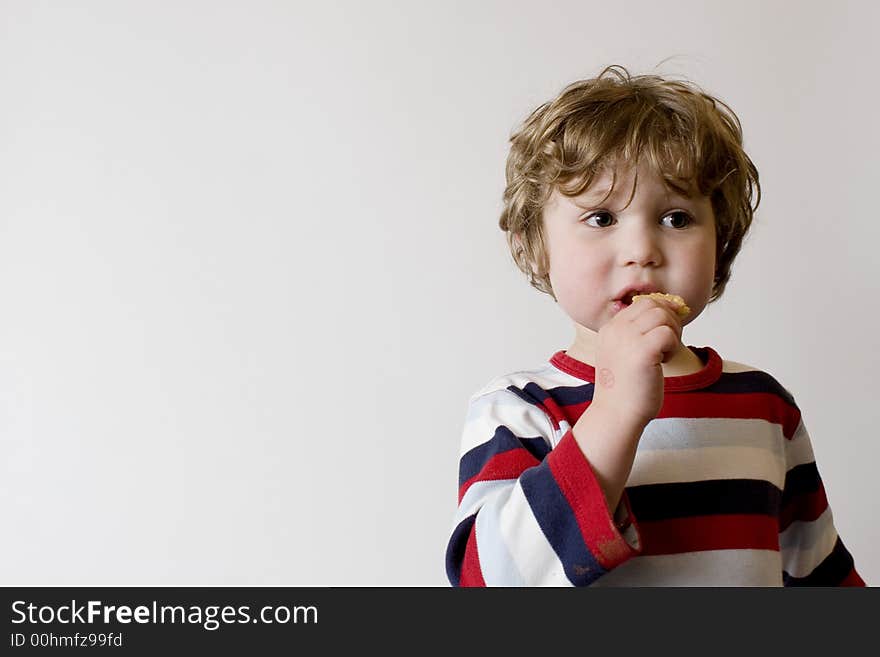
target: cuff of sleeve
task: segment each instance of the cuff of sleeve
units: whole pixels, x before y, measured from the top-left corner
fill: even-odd
[[[604,494],[588,461],[574,438],[570,429],[547,457],[547,461],[559,486],[573,511],[587,547],[606,571],[615,567],[641,552],[641,542],[626,492],[622,493],[620,501],[614,514],[608,508]]]

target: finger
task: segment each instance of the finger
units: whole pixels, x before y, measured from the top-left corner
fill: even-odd
[[[675,312],[666,307],[660,307],[658,306],[647,310],[631,321],[634,328],[643,335],[656,328],[663,325],[668,326],[681,338],[682,330],[682,325],[680,320]]]
[[[634,313],[642,312],[646,309],[652,307],[661,307],[669,309],[678,316],[680,305],[675,302],[663,297],[653,297],[642,295],[635,299],[630,305],[628,309],[633,309]]]
[[[667,325],[662,325],[654,328],[644,336],[652,353],[654,363],[662,363],[667,361],[676,353],[680,346],[680,338],[673,328]]]

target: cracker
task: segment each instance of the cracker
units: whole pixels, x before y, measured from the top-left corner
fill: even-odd
[[[679,295],[656,292],[655,293],[634,295],[632,298],[633,303],[640,298],[646,298],[663,299],[673,303],[676,307],[675,309],[678,315],[683,318],[690,314],[690,308],[685,303],[683,298]]]

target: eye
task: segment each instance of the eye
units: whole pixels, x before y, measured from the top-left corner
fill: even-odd
[[[676,229],[680,229],[685,228],[692,223],[692,218],[686,213],[682,211],[675,211],[665,215],[661,221],[663,225]]]
[[[584,222],[588,225],[599,228],[604,228],[608,227],[614,223],[614,219],[611,214],[605,211],[598,211],[591,214],[584,219]]]

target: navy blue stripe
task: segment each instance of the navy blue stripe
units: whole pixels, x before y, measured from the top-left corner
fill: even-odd
[[[721,514],[759,514],[778,517],[781,506],[781,491],[772,483],[761,480],[730,479],[676,483],[654,484],[630,487],[626,489],[633,515],[641,521],[650,521],[697,516]]]
[[[551,388],[548,392],[544,392],[543,402],[548,396],[558,405],[563,406],[567,406],[579,404],[592,400],[594,388],[594,384],[587,384],[575,386],[560,386]],[[527,384],[526,388],[533,386],[540,390],[535,384]],[[529,390],[530,394],[537,396],[536,392]]]
[[[540,408],[540,404],[548,397],[547,392],[532,382],[528,382],[524,388],[520,388],[512,385],[508,386],[507,390],[513,393],[523,400]]]
[[[532,469],[521,475],[520,482],[536,520],[562,563],[567,577],[575,585],[588,585],[606,572],[599,564],[587,547],[582,536],[573,511],[553,477],[547,462],[540,466]]]
[[[838,537],[831,553],[808,575],[804,577],[794,577],[783,571],[783,586],[839,586],[852,570],[854,565],[853,559],[839,537]]]
[[[757,393],[769,393],[778,396],[791,406],[796,407],[795,401],[786,389],[773,377],[765,372],[757,371],[734,373],[722,373],[721,377],[713,384],[701,390],[701,392],[734,394]]]
[[[473,448],[461,457],[459,471],[459,487],[478,473],[491,458],[498,454],[515,449],[525,448],[537,461],[542,462],[551,449],[542,437],[532,438],[517,437],[508,427],[499,424],[492,438],[487,442]]]
[[[796,407],[795,401],[791,394],[771,375],[761,371],[749,371],[736,373],[723,373],[715,383],[699,390],[680,394],[692,394],[697,395],[701,393],[732,394],[765,393],[776,395],[791,406]],[[561,406],[577,405],[592,400],[594,385],[590,383],[578,386],[561,386],[545,391],[533,383],[529,383],[521,390],[511,385],[508,389],[516,393],[522,398],[533,403],[542,402],[549,396]]]
[[[560,386],[545,390],[531,381],[521,389],[511,385],[507,389],[526,401],[537,406],[544,403],[548,398],[553,400],[558,406],[567,406],[579,404],[592,400],[594,385],[590,384],[575,386]]]
[[[453,586],[459,586],[461,573],[467,542],[476,519],[476,513],[464,519],[454,530],[447,547],[446,556],[446,571],[449,582]]]
[[[782,502],[783,506],[787,505],[793,499],[801,495],[813,493],[819,490],[821,486],[821,479],[815,462],[810,462],[796,466],[787,472],[785,480]]]
[[[550,395],[557,404],[562,407],[582,404],[586,402],[592,401],[594,390],[595,388],[593,384],[588,384],[583,386],[567,387],[562,386],[554,388],[550,391]]]
[[[681,392],[676,394],[699,395],[703,393],[724,394],[738,394],[761,393],[776,395],[791,407],[797,408],[796,402],[790,393],[769,374],[758,371],[737,373],[723,373],[716,383],[696,391]],[[561,407],[577,405],[592,401],[594,390],[594,384],[588,384],[577,386],[558,386],[545,391],[534,383],[528,383],[521,389],[511,385],[507,388],[522,399],[537,406],[544,403],[548,396]]]

